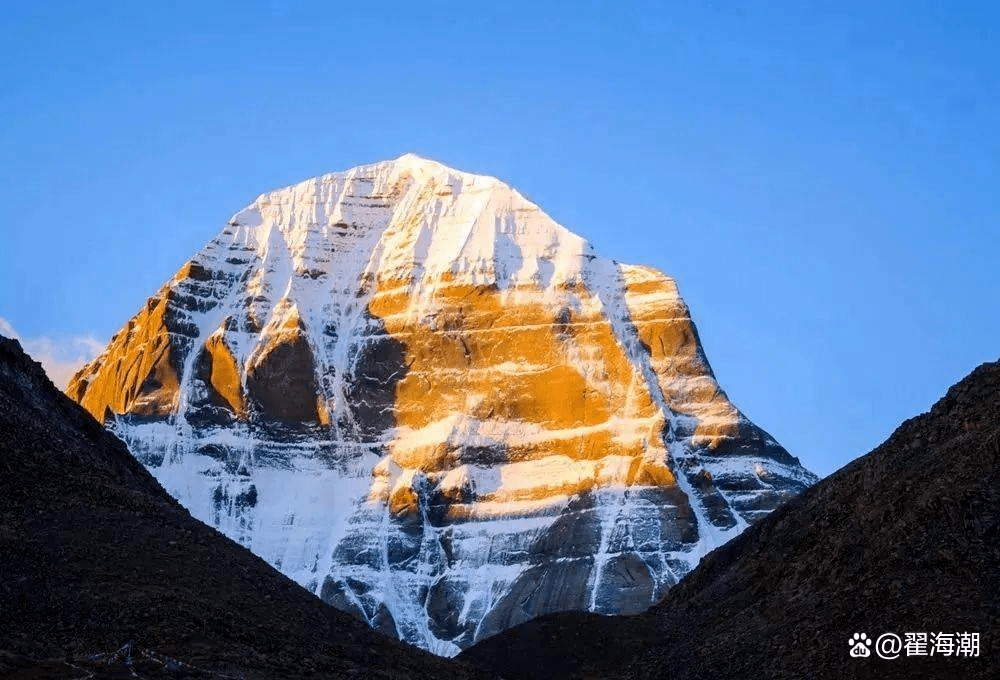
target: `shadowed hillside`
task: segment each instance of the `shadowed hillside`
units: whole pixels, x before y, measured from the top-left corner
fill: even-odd
[[[884,444],[822,481],[710,555],[651,611],[633,618],[561,613],[529,622],[476,645],[459,657],[503,673],[504,677],[667,678],[993,678],[1000,677],[1000,459],[1000,363],[984,364],[952,388],[929,412],[904,423]],[[874,639],[882,634],[979,632],[980,657],[906,657],[890,660],[849,657],[848,640],[861,631]]]
[[[166,493],[115,437],[107,432],[85,410],[57,391],[17,342],[0,337],[0,676],[5,678],[86,677],[89,670],[101,677],[131,677],[127,658],[140,677],[241,677],[464,678],[477,676],[474,671],[381,636],[361,622],[325,604],[242,547],[194,519]]]

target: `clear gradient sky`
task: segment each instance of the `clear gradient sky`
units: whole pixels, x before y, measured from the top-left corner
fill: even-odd
[[[499,176],[610,258],[658,267],[677,279],[719,380],[737,405],[822,476],[877,445],[904,419],[924,410],[976,364],[1000,357],[1000,11],[993,2],[755,2],[347,3],[282,1],[253,3],[23,2],[5,4],[0,22],[0,329],[16,329],[31,349],[71,363],[111,336],[172,273],[222,228],[229,216],[263,192],[325,172],[415,152],[459,169]]]

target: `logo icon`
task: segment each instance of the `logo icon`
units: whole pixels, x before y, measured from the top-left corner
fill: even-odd
[[[899,636],[893,633],[886,633],[879,636],[876,645],[876,652],[880,658],[890,660],[898,658],[901,650],[903,646]]]
[[[848,641],[850,648],[850,656],[855,658],[868,657],[871,653],[869,648],[872,642],[865,633],[855,633]]]

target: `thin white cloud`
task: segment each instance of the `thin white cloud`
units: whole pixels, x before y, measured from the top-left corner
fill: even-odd
[[[65,389],[73,375],[86,363],[96,357],[103,350],[104,344],[91,335],[63,336],[56,337],[42,336],[28,338],[20,336],[9,321],[0,316],[0,334],[19,340],[26,352],[35,360],[41,363],[49,377],[58,388]]]
[[[19,339],[18,335],[11,324],[4,318],[0,316],[0,335],[10,338]]]

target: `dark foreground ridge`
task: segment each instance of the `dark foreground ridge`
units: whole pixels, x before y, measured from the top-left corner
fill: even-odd
[[[1000,678],[1000,363],[987,363],[953,387],[929,412],[905,422],[886,442],[797,497],[709,556],[651,611],[635,617],[604,617],[579,613],[556,614],[529,622],[480,643],[459,656],[510,678],[859,678]],[[976,632],[980,634],[979,657],[907,657],[884,661],[873,650],[868,658],[850,658],[848,640],[861,631],[874,640],[883,634]]]
[[[18,342],[0,337],[0,678],[136,677],[156,677],[245,678],[469,678],[478,672],[381,636],[361,622],[325,604],[243,548],[189,516],[132,457],[122,443],[52,385],[39,365],[23,353]]]

